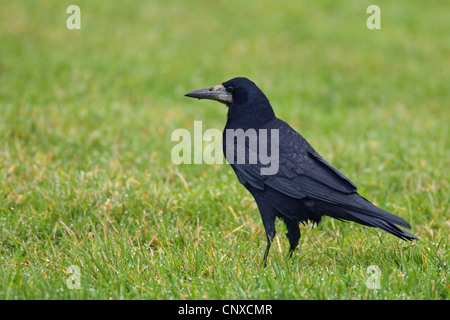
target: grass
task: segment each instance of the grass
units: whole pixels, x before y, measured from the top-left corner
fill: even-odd
[[[66,9],[72,1],[30,1],[1,2],[0,21],[0,277],[0,299],[450,299],[448,276],[449,216],[449,54],[447,1],[434,1],[433,6],[417,1],[378,2],[382,13],[382,30],[366,29],[368,1],[322,2],[282,1],[171,2],[139,1],[108,4],[77,0],[82,15],[81,30],[66,29]],[[289,261],[284,260],[288,246],[281,221],[277,223],[278,233],[265,269],[259,268],[265,245],[264,231],[255,203],[226,165],[174,165],[170,160],[172,131],[177,128],[193,129],[194,120],[203,120],[203,128],[223,128],[227,109],[212,102],[198,102],[182,97],[186,91],[217,84],[239,74],[253,79],[269,97],[278,116],[300,131],[325,158],[345,173],[359,186],[360,193],[380,206],[408,220],[421,241],[406,243],[378,230],[325,218],[317,227],[303,226],[300,247]],[[367,269],[371,264],[380,267],[380,290],[369,289],[365,284],[372,274]],[[70,289],[67,285],[70,265],[80,267],[80,289]]]

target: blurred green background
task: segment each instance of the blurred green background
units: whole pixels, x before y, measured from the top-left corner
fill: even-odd
[[[279,298],[399,298],[444,299],[449,297],[448,270],[449,207],[449,89],[450,51],[448,1],[229,1],[144,1],[122,2],[76,1],[0,1],[0,299],[54,298],[59,299],[98,298],[102,299]],[[278,117],[290,123],[329,161],[349,176],[358,186],[362,194],[380,206],[408,220],[421,241],[409,245],[375,230],[325,219],[317,228],[304,227],[300,247],[291,261],[283,261],[287,248],[281,223],[268,269],[258,269],[266,241],[256,205],[226,165],[174,165],[170,159],[172,131],[180,127],[192,130],[194,120],[203,120],[203,129],[224,127],[227,109],[217,103],[187,99],[182,95],[191,90],[217,84],[236,76],[253,79],[269,98]],[[369,264],[383,264],[383,290],[368,290],[364,285],[365,270]],[[81,30],[68,30],[66,8],[73,3],[81,7]],[[368,30],[366,8],[373,3],[381,7],[381,30]],[[69,265],[81,267],[82,290],[69,290],[66,285]]]

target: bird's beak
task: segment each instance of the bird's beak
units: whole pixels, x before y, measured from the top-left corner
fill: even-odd
[[[218,85],[212,87],[204,88],[192,91],[186,94],[185,95],[185,96],[194,98],[215,100],[223,103],[229,106],[232,102],[232,97],[231,93],[227,92],[224,86],[222,85]]]

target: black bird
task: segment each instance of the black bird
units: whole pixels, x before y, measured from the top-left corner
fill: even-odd
[[[358,194],[356,185],[347,177],[319,155],[304,138],[286,123],[276,117],[269,101],[261,90],[248,78],[238,77],[225,82],[221,85],[195,90],[186,94],[188,97],[214,100],[224,103],[228,108],[227,121],[223,136],[223,146],[225,157],[235,172],[238,179],[253,196],[259,208],[268,241],[263,260],[265,266],[271,243],[275,235],[275,221],[277,217],[284,221],[290,245],[289,258],[297,246],[300,238],[299,222],[306,224],[309,220],[317,224],[324,215],[343,221],[353,221],[366,226],[377,227],[404,240],[419,239],[415,236],[398,227],[412,228],[407,221],[376,206]],[[266,147],[265,155],[278,153],[278,163],[272,163],[272,172],[262,174],[264,169],[270,171],[267,159],[262,158],[262,148],[258,149],[263,141]],[[244,152],[245,158],[239,158],[239,152]],[[256,149],[257,160],[251,158],[251,154],[255,155]],[[256,145],[254,140],[250,139],[256,134]]]

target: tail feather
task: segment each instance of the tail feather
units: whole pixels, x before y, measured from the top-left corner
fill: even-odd
[[[384,216],[378,216],[378,217],[361,212],[350,209],[343,209],[343,213],[342,211],[341,214],[337,213],[329,214],[331,217],[336,218],[342,220],[354,221],[360,224],[372,227],[376,227],[404,240],[419,240],[416,236],[400,228],[390,221],[391,219],[387,220]],[[389,214],[393,216],[395,215]]]
[[[373,218],[385,221],[391,224],[399,225],[399,226],[411,229],[411,225],[405,220],[380,208],[376,206],[366,199],[357,193],[342,195],[342,193],[336,193],[332,194],[327,198],[318,199],[323,201],[328,204],[335,205],[335,206],[332,210],[339,206],[345,213],[341,212],[342,216],[346,216],[347,211],[350,215],[350,212],[357,216],[362,215],[373,217]],[[341,218],[345,219],[347,218],[341,217],[340,217],[339,212],[337,218]],[[355,220],[351,219],[346,219],[349,220]]]
[[[417,237],[406,231],[389,222],[382,220],[382,219],[369,216],[365,215],[358,214],[357,217],[359,219],[366,223],[369,226],[376,227],[396,236],[404,240],[419,240]]]
[[[405,220],[380,208],[376,206],[366,199],[364,197],[360,196],[360,201],[364,202],[364,206],[358,207],[358,209],[362,209],[366,214],[375,218],[381,219],[392,224],[395,224],[406,228],[411,229],[411,225]]]

